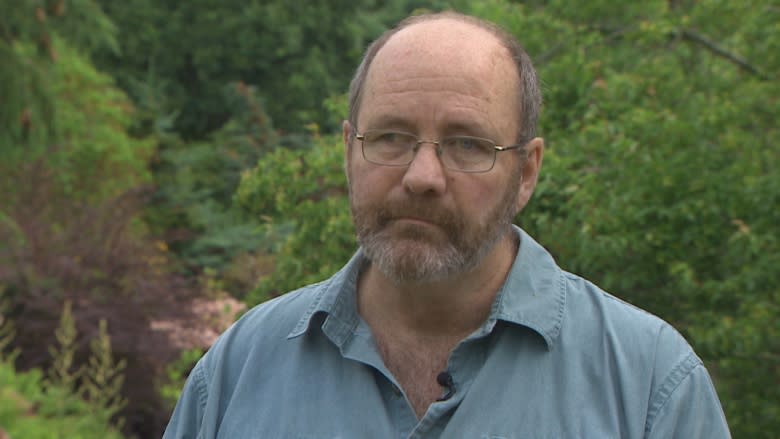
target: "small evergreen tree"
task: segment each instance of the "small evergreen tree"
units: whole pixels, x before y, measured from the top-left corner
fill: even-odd
[[[13,323],[7,318],[9,303],[6,299],[0,299],[0,362],[8,359],[12,360],[15,356],[17,351],[13,349],[10,353],[6,353],[6,350],[11,346],[16,332]],[[6,287],[4,285],[0,285],[0,293],[3,293]]]
[[[82,379],[78,392],[87,400],[99,408],[102,415],[108,420],[113,418],[126,406],[127,401],[122,395],[122,386],[124,382],[124,377],[123,373],[126,367],[126,363],[124,359],[117,361],[113,357],[110,338],[108,333],[106,320],[101,318],[97,335],[90,343],[90,356],[87,364],[81,371]],[[116,419],[116,427],[121,428],[124,423],[124,419]]]
[[[74,392],[76,388],[76,383],[80,374],[78,370],[74,370],[74,359],[76,352],[76,347],[77,331],[75,322],[72,312],[72,305],[69,300],[64,303],[59,325],[55,332],[55,336],[57,344],[49,347],[49,353],[52,359],[52,364],[48,371],[48,383]]]

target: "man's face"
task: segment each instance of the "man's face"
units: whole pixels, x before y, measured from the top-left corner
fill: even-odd
[[[518,131],[518,83],[516,70],[506,52],[492,35],[472,26],[450,20],[439,20],[412,26],[401,31],[390,39],[374,59],[366,81],[356,128],[344,124],[351,209],[358,239],[368,258],[389,278],[398,283],[442,281],[475,268],[506,233],[515,214],[524,202],[521,192],[521,164],[514,152],[499,153],[493,170],[483,173],[463,173],[443,167],[432,144],[422,144],[411,164],[405,167],[388,167],[369,163],[362,157],[360,140],[349,141],[353,129],[361,133],[368,130],[389,129],[412,133],[422,139],[435,140],[454,135],[467,135],[491,139],[502,145],[514,144]]]

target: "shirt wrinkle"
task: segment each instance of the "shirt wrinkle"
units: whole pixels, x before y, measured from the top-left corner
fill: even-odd
[[[201,411],[205,410],[207,404],[208,396],[207,385],[208,379],[204,376],[206,372],[205,372],[204,368],[194,368],[193,372],[195,375],[194,379],[196,380],[197,384],[197,394],[198,402]]]
[[[703,366],[702,362],[694,352],[690,352],[686,357],[681,360],[667,376],[651,400],[646,421],[645,434],[648,435],[652,430],[656,417],[671,398],[675,391],[685,379],[689,377],[697,367]]]

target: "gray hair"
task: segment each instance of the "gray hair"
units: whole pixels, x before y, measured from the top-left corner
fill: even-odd
[[[497,38],[500,44],[507,49],[515,64],[519,78],[520,88],[518,99],[520,104],[518,143],[524,143],[535,137],[538,119],[542,102],[541,92],[537,75],[530,58],[516,38],[503,29],[492,23],[478,18],[450,11],[408,17],[400,22],[396,27],[385,32],[368,47],[361,62],[356,71],[349,88],[349,122],[357,128],[357,117],[360,107],[363,89],[370,66],[376,55],[391,37],[401,30],[415,24],[442,19],[451,19],[473,25],[488,32]]]

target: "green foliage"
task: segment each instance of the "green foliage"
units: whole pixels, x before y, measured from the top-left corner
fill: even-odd
[[[26,165],[41,159],[51,173],[52,181],[58,186],[57,194],[74,202],[86,202],[93,203],[114,197],[148,179],[146,164],[153,145],[149,142],[132,138],[124,131],[130,124],[133,108],[126,96],[114,86],[111,78],[95,70],[88,61],[75,50],[56,39],[50,43],[58,50],[59,60],[47,67],[46,77],[52,113],[52,126],[46,135],[32,135],[25,141],[4,140],[0,135],[0,169],[4,176],[0,183],[5,188],[24,184]],[[13,206],[21,202],[18,196],[25,193],[5,189],[0,197],[3,206]],[[28,46],[17,45],[16,51],[20,56],[33,50]],[[45,129],[31,121],[29,127],[31,134]]]
[[[242,254],[264,248],[265,235],[258,228],[258,223],[233,207],[232,196],[238,186],[241,172],[250,167],[267,151],[277,144],[279,136],[274,131],[254,88],[239,83],[232,86],[232,119],[208,140],[186,143],[170,135],[165,138],[155,164],[155,181],[157,188],[154,201],[146,216],[154,231],[165,237],[187,270],[198,271],[206,268],[220,271],[235,258]]]
[[[31,184],[22,180],[26,164],[43,158],[62,194],[74,200],[91,202],[110,198],[136,185],[146,177],[146,161],[152,145],[129,137],[125,130],[131,121],[132,107],[125,94],[113,86],[113,79],[95,70],[88,59],[88,54],[96,50],[115,50],[115,29],[94,0],[69,1],[57,0],[16,2],[11,0],[0,0],[0,8],[4,13],[0,20],[0,87],[0,172],[0,206],[5,210],[22,202],[23,197],[15,188]]]
[[[35,300],[35,293],[53,297],[70,287],[79,294],[99,292],[109,280],[118,283],[126,281],[123,275],[129,264],[123,264],[122,253],[127,254],[129,237],[142,228],[133,221],[141,196],[138,187],[148,180],[147,161],[153,145],[150,141],[131,138],[126,131],[134,111],[127,97],[114,86],[111,78],[95,70],[85,57],[56,37],[50,42],[58,54],[58,60],[47,67],[48,104],[53,109],[52,128],[46,135],[32,136],[25,141],[0,140],[0,264],[7,267],[0,275],[13,293],[14,307]],[[33,56],[31,46],[18,43],[14,48],[16,54]],[[30,133],[40,129],[31,122]]]
[[[277,257],[274,273],[262,281],[258,288],[247,296],[246,301],[253,304],[305,284],[324,279],[343,265],[354,251],[355,245],[346,194],[346,182],[343,172],[343,145],[338,135],[316,137],[311,148],[303,150],[278,149],[262,158],[255,169],[242,175],[242,181],[235,198],[242,208],[266,221],[265,227],[270,236],[279,236],[281,243],[276,252]]]
[[[123,363],[115,364],[112,358],[105,322],[101,321],[100,331],[97,338],[91,343],[92,351],[88,367],[74,372],[73,360],[76,349],[76,330],[70,303],[66,302],[56,334],[58,346],[49,348],[54,362],[45,379],[38,368],[22,373],[16,372],[13,365],[14,354],[7,358],[0,355],[0,432],[14,437],[53,439],[64,437],[91,438],[122,438],[117,426],[112,425],[111,420],[124,403],[118,393],[122,383]],[[7,337],[8,322],[0,319],[0,336]]]
[[[107,328],[106,319],[101,319],[99,323],[99,330],[97,335],[90,343],[90,356],[87,364],[81,373],[82,379],[79,388],[80,395],[100,409],[99,414],[107,423],[113,418],[127,405],[127,401],[122,395],[122,386],[124,382],[123,372],[127,368],[125,359],[115,361],[113,357],[110,339]],[[120,419],[115,423],[120,429],[125,420]]]
[[[304,4],[285,1],[202,0],[183,2],[147,0],[114,1],[101,0],[104,10],[119,25],[121,54],[105,53],[98,58],[99,65],[112,73],[137,102],[147,102],[153,118],[176,114],[175,129],[184,139],[203,138],[230,118],[229,96],[224,95],[224,84],[241,81],[258,86],[275,125],[288,132],[296,132],[304,124],[314,121],[323,126],[329,121],[328,114],[321,104],[325,98],[346,88],[350,75],[366,43],[421,2],[406,0],[379,2],[372,0],[345,1],[321,0],[309,1]]]
[[[69,195],[80,196],[91,194],[87,199],[102,200],[120,193],[148,180],[147,162],[153,147],[150,141],[131,138],[125,130],[130,126],[134,109],[125,94],[114,86],[112,77],[97,71],[88,61],[66,46],[60,46],[61,60],[54,65],[51,73],[53,77],[52,88],[55,94],[55,120],[57,128],[57,140],[62,146],[59,150],[49,151],[49,160],[62,174],[62,182]]]
[[[53,361],[48,373],[48,381],[52,384],[70,391],[75,391],[76,387],[76,382],[81,374],[81,370],[75,370],[74,363],[74,358],[76,351],[76,344],[77,332],[74,319],[72,314],[70,301],[66,301],[63,307],[59,325],[55,332],[57,345],[49,347],[49,353]]]
[[[115,50],[117,46],[114,38],[116,30],[94,0],[69,1],[61,0],[33,1],[0,0],[0,10],[4,11],[0,19],[0,66],[0,95],[3,99],[0,103],[0,146],[9,143],[27,142],[36,145],[51,139],[51,135],[56,126],[52,101],[55,93],[49,80],[51,67],[62,55],[56,41],[65,37],[70,47],[89,52],[98,49]]]
[[[35,369],[22,373],[16,372],[11,362],[0,360],[0,426],[10,438],[41,439],[77,438],[86,439],[120,439],[124,437],[113,427],[100,418],[95,417],[95,408],[66,389],[62,387],[45,384],[40,370]]]
[[[0,283],[0,362],[6,359],[13,360],[13,359],[17,353],[16,351],[7,352],[13,341],[16,331],[12,321],[8,318],[8,314],[9,303],[2,294],[6,287]]]

